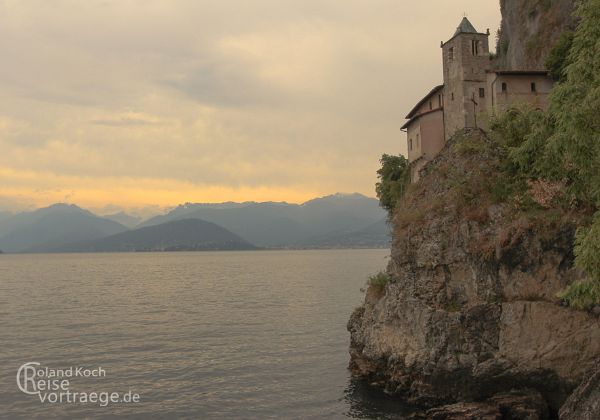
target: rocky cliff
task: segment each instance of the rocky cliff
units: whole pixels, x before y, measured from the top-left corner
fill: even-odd
[[[600,351],[600,320],[595,314],[566,308],[556,297],[557,293],[582,275],[573,265],[572,243],[578,220],[588,216],[575,212],[561,213],[551,209],[539,209],[525,215],[509,203],[494,199],[503,185],[495,152],[484,132],[475,131],[451,140],[433,162],[422,171],[422,181],[411,186],[396,211],[391,256],[387,271],[390,279],[383,289],[369,287],[364,304],[352,314],[348,327],[351,334],[350,367],[353,373],[412,403],[426,408],[459,403],[428,413],[432,418],[489,418],[474,412],[507,413],[510,407],[523,407],[534,415],[513,413],[511,418],[543,418],[558,411],[569,395],[595,364]],[[506,403],[506,392],[524,395],[518,402]]]
[[[498,56],[495,62],[496,68],[527,70],[539,70],[544,68],[544,61],[549,51],[556,43],[562,32],[574,29],[575,22],[572,16],[575,0],[501,0],[500,4],[502,15],[501,27],[497,41],[497,52]]]
[[[563,420],[595,420],[600,419],[600,359],[596,365],[596,369],[590,372],[580,386],[576,389],[563,406],[560,411],[560,418]]]

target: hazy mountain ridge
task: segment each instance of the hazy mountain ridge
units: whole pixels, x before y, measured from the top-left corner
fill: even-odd
[[[389,246],[389,232],[384,220],[385,215],[377,200],[358,194],[336,194],[314,199],[301,204],[292,204],[284,202],[204,203],[185,203],[162,215],[156,216],[135,226],[136,217],[123,212],[101,217],[75,205],[60,203],[33,211],[10,215],[0,220],[0,249],[6,252],[62,252],[67,250],[78,251],[84,243],[86,247],[97,240],[125,232],[133,232],[146,227],[159,226],[173,222],[188,219],[202,220],[217,225],[251,246],[274,248],[331,248],[384,247]],[[142,245],[149,249],[163,249],[156,242]],[[181,238],[187,248],[191,246],[185,234]],[[169,236],[167,231],[161,229],[162,234]]]
[[[0,211],[0,222],[13,216],[13,213],[12,213],[8,211]]]
[[[337,231],[309,238],[308,240],[295,244],[295,248],[321,248],[325,249],[330,248],[387,248],[391,246],[391,230],[386,217],[366,227],[357,230],[345,231]]]
[[[122,211],[116,213],[100,216],[106,219],[114,221],[123,225],[129,228],[134,228],[142,222],[142,217],[135,215],[129,214]]]
[[[99,217],[88,211],[74,205],[56,204],[33,212],[21,213],[2,221],[0,241],[0,249],[6,252],[28,252],[33,248],[44,246],[55,246],[68,243],[104,237],[128,230],[125,226],[113,221]]]
[[[152,226],[144,227],[94,240],[79,242],[57,247],[40,248],[34,251],[43,252],[117,252],[182,251],[219,250],[251,250],[257,248],[238,236],[215,224],[197,219],[183,219]]]
[[[183,218],[197,218],[215,223],[235,233],[250,242],[262,247],[292,247],[300,243],[302,247],[311,246],[310,239],[337,232],[353,232],[363,229],[385,218],[385,212],[380,208],[377,200],[358,194],[336,194],[310,200],[302,204],[291,204],[283,202],[266,202],[262,203],[250,202],[220,207],[189,203],[178,207],[165,215],[155,217],[145,222],[140,226],[148,226]]]

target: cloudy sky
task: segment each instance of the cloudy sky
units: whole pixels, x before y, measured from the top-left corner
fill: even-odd
[[[442,78],[439,41],[449,39],[465,12],[478,30],[495,32],[500,20],[498,0],[159,0],[0,0],[0,208],[16,210],[66,201],[101,211],[169,206],[184,202],[267,200],[296,202],[336,192],[360,192],[372,197],[381,153],[403,153],[405,141],[399,129],[409,108]]]

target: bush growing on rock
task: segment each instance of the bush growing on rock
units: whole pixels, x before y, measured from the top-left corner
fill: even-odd
[[[543,185],[553,187],[560,186],[564,194],[554,194],[555,198],[562,201],[563,210],[567,211],[575,207],[595,212],[595,216],[579,227],[574,248],[577,266],[586,272],[588,279],[583,282],[573,283],[561,296],[572,306],[581,308],[594,304],[600,304],[600,206],[600,119],[597,114],[600,107],[600,55],[595,53],[600,42],[600,0],[582,0],[575,14],[581,20],[574,34],[566,34],[549,57],[549,68],[561,80],[552,91],[549,108],[546,113],[529,109],[511,110],[491,122],[490,126],[506,152],[506,163],[507,181],[522,190],[525,182],[529,187]],[[541,203],[548,206],[544,196]]]
[[[376,274],[369,277],[368,282],[368,287],[373,290],[379,295],[383,295],[385,292],[385,287],[390,280],[390,276],[386,273],[381,271]]]
[[[381,167],[377,172],[379,180],[376,185],[376,192],[382,207],[387,210],[390,216],[393,214],[397,202],[401,199],[410,183],[410,166],[408,160],[403,156],[396,156],[385,154],[380,158]]]

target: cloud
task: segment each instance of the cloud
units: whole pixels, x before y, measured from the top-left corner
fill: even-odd
[[[119,127],[143,126],[154,125],[158,125],[162,124],[161,119],[141,113],[129,112],[118,115],[95,119],[90,121],[91,124]]]
[[[216,1],[202,0],[91,0],[86,2],[33,0],[27,1],[0,0],[0,52],[3,58],[0,68],[0,183],[5,199],[37,204],[70,195],[70,200],[99,207],[110,204],[127,206],[174,205],[181,201],[208,201],[254,199],[285,199],[295,201],[338,191],[358,191],[372,196],[380,154],[406,151],[400,127],[405,114],[422,95],[441,80],[439,41],[450,37],[465,11],[478,29],[497,28],[500,19],[498,3],[473,0],[414,2],[403,0],[292,0]]]

